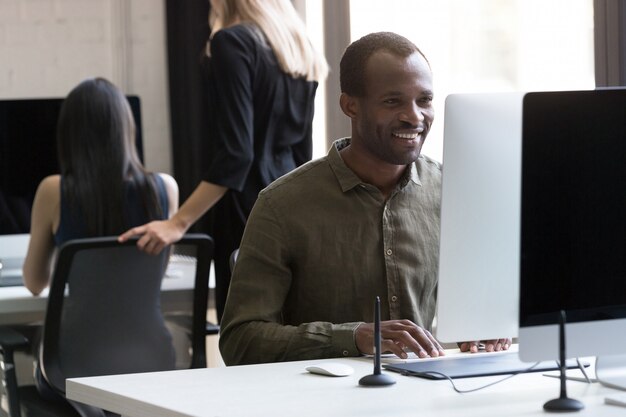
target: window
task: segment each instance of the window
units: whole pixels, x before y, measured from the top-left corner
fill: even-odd
[[[442,160],[443,112],[445,98],[449,93],[477,92],[563,90],[588,89],[595,87],[594,64],[594,29],[593,0],[350,0],[350,34],[352,41],[374,31],[393,31],[411,39],[429,59],[434,75],[436,120],[422,151],[437,160]],[[325,149],[326,133],[314,128],[314,139],[318,150],[322,143]],[[321,30],[322,25],[307,19],[309,25]],[[322,117],[325,113],[317,106],[316,117]],[[312,3],[323,3],[318,0],[308,0],[307,7]]]

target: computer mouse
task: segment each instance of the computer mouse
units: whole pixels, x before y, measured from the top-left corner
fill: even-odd
[[[328,376],[336,376],[334,377],[347,376],[353,374],[354,370],[351,366],[340,363],[334,362],[324,362],[318,364],[309,366],[305,368],[310,373]]]

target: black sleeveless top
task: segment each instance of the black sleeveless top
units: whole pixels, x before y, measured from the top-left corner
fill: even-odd
[[[152,220],[162,220],[168,218],[168,202],[167,193],[163,179],[159,175],[153,174],[156,180],[157,190],[157,196],[163,215],[163,219],[149,219],[144,211],[143,204],[140,191],[136,187],[126,186],[126,203],[124,208],[126,211],[126,215],[129,220],[128,228],[142,225]],[[58,246],[67,241],[73,239],[83,238],[87,236],[86,229],[86,225],[82,214],[74,207],[70,207],[64,199],[61,191],[60,212],[60,221],[58,229],[54,236],[55,245]],[[63,178],[60,179],[62,184]]]

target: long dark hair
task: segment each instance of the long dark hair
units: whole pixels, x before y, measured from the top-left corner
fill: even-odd
[[[128,102],[120,90],[110,82],[102,78],[92,78],[82,82],[72,90],[64,101],[60,113],[57,129],[57,147],[62,179],[62,195],[72,206],[78,208],[85,221],[88,236],[118,235],[129,227],[124,208],[127,186],[135,187],[141,194],[145,212],[150,220],[162,217],[162,210],[158,201],[154,175],[145,170],[138,157],[135,145],[135,124]]]

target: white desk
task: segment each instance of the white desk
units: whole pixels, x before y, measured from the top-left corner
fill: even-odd
[[[0,287],[0,325],[13,324],[27,324],[43,320],[46,310],[48,289],[38,296],[34,296],[24,286]],[[163,312],[181,311],[188,310],[193,298],[193,291],[195,275],[195,266],[181,262],[176,262],[172,269],[168,268],[168,272],[162,282],[161,304]],[[210,287],[209,306],[213,305],[212,289]]]
[[[426,417],[481,416],[546,416],[542,404],[559,395],[559,379],[545,377],[540,373],[519,375],[499,384],[474,393],[457,394],[448,381],[433,381],[387,372],[398,382],[390,387],[368,388],[358,386],[358,379],[372,371],[372,361],[364,358],[331,359],[355,367],[355,373],[347,377],[327,377],[310,374],[305,371],[305,366],[321,361],[308,361],[246,366],[69,379],[67,383],[68,398],[106,409],[128,417],[218,416],[222,417],[279,416],[294,417],[363,416]],[[604,395],[618,392],[604,387],[597,383],[591,384],[569,381],[568,395],[585,403],[585,410],[571,415],[582,416],[625,416],[626,409],[604,404]],[[458,388],[467,389],[480,386],[503,376],[456,380]]]

